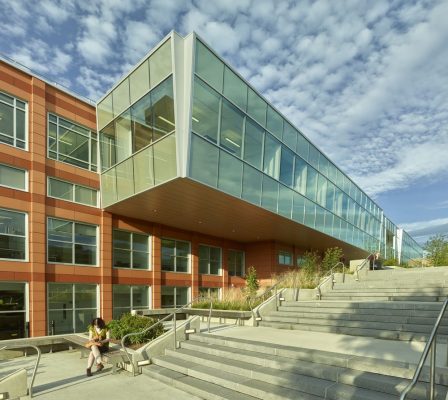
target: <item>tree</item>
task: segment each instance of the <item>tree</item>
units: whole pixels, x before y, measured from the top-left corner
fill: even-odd
[[[447,236],[442,234],[438,234],[429,238],[424,247],[426,253],[426,257],[428,261],[429,261],[431,265],[436,266],[448,265],[448,240]]]
[[[324,255],[322,262],[322,269],[324,273],[328,272],[334,266],[342,259],[343,255],[342,249],[338,247],[334,247],[330,248],[327,248]]]
[[[257,275],[256,270],[252,265],[249,269],[245,279],[246,279],[246,289],[248,296],[253,297],[256,295],[257,291],[259,288],[259,282],[257,278]]]

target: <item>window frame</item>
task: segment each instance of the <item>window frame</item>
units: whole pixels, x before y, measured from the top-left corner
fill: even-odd
[[[221,247],[204,244],[200,243],[198,247],[198,273],[204,275],[221,276],[223,275],[222,256],[222,249]],[[218,274],[215,274],[210,272],[211,268],[211,251],[212,247],[214,249],[219,249],[219,270]],[[206,259],[201,259],[200,256],[200,247],[207,248],[208,252],[208,258]],[[201,260],[206,261],[207,261],[207,272],[201,272],[200,268]]]
[[[174,239],[165,237],[162,237],[161,240],[161,271],[164,272],[176,273],[191,274],[191,243],[190,241]],[[163,246],[162,241],[167,240],[173,241],[175,245],[174,250],[175,250],[174,255],[170,256],[173,257],[175,262],[174,263],[173,267],[174,269],[172,271],[170,270],[163,269]],[[182,256],[177,256],[177,242],[188,243],[189,247],[188,258],[188,264],[187,271],[177,271],[177,257],[181,257]]]
[[[151,235],[145,232],[145,233],[131,231],[120,229],[113,229],[112,236],[112,268],[115,269],[133,270],[144,271],[148,271],[152,270],[151,265]],[[124,251],[130,251],[130,268],[124,267],[115,267],[115,251],[116,247],[114,245],[114,232],[122,232],[129,233],[131,238],[130,247],[129,249],[118,248],[118,250]],[[133,268],[133,242],[134,234],[142,235],[147,237],[148,250],[147,253],[147,268],[142,269],[138,268]],[[139,253],[143,253],[142,251],[138,251]],[[138,284],[133,286],[139,286]]]
[[[278,263],[279,265],[292,266],[294,265],[293,260],[293,253],[290,252],[285,250],[279,250],[278,255]],[[289,257],[289,262],[286,262],[286,257]]]
[[[99,208],[100,200],[100,191],[97,189],[75,183],[50,176],[48,176],[47,179],[47,197],[65,201],[83,205],[90,207]],[[72,185],[73,192],[72,196],[72,200],[65,199],[60,197],[52,196],[50,193],[50,181],[52,180]],[[96,205],[87,204],[82,202],[76,201],[76,192],[75,194],[76,187],[78,187],[88,189],[96,192],[97,194]]]
[[[25,183],[25,187],[24,189],[11,186],[2,184],[0,182],[0,187],[3,187],[11,189],[18,190],[24,192],[28,192],[29,190],[29,171],[26,169],[20,168],[6,164],[2,163],[0,163],[0,168],[3,167],[4,167],[17,170],[19,171],[23,171],[25,174],[25,179],[24,177]]]
[[[228,249],[227,254],[227,267],[228,275],[231,276],[240,277],[244,277],[245,275],[245,251],[236,249]],[[242,258],[241,275],[236,274],[236,269],[233,270],[235,270],[235,274],[231,274],[231,266],[229,258],[231,252],[240,253],[242,254]]]
[[[131,285],[123,284],[113,284],[112,287],[112,314],[115,315],[115,310],[128,309],[128,307],[116,307],[114,304],[114,287],[123,286],[125,286],[129,288],[130,304],[130,313],[134,310],[147,310],[152,309],[152,286],[150,285],[143,285],[129,284]],[[133,299],[133,291],[135,287],[144,287],[148,289],[148,305],[147,307],[137,306],[137,308],[134,308]]]
[[[187,304],[191,301],[192,291],[192,287],[190,286],[178,286],[161,285],[160,288],[161,292],[160,293],[161,308],[177,308],[185,305],[186,304],[178,305],[176,302],[177,293],[177,289],[187,289]],[[173,288],[174,304],[175,305],[169,305],[164,307],[162,301],[163,291],[163,287]]]
[[[100,244],[100,229],[99,225],[58,218],[52,216],[48,216],[47,219],[46,249],[47,253],[46,261],[48,264],[52,264],[69,265],[87,267],[99,268]],[[72,263],[53,261],[49,261],[49,231],[48,227],[50,219],[67,222],[72,224],[72,242],[63,242],[61,243],[71,243],[72,247]],[[75,242],[75,228],[76,224],[85,225],[95,227],[96,231],[95,252],[95,264],[79,264],[75,262],[76,257],[76,253],[75,248],[77,244],[83,244]],[[54,242],[61,242],[57,240],[51,240]]]
[[[0,90],[0,93],[8,97],[12,98],[13,102],[12,105],[5,102],[0,99],[0,103],[8,105],[13,107],[13,140],[14,144],[11,144],[0,141],[0,145],[2,144],[16,148],[24,151],[28,151],[28,144],[29,140],[28,135],[29,135],[28,110],[28,102],[24,100],[20,99],[15,96]],[[24,141],[24,148],[18,147],[17,144],[17,140],[22,141],[21,139],[17,139],[17,109],[25,113],[25,121],[24,128],[25,126],[24,138],[23,143]],[[17,105],[17,101],[21,102],[25,104],[24,108],[22,108]],[[8,136],[0,132],[0,136]]]
[[[54,113],[48,112],[47,115],[47,138],[46,142],[47,148],[47,158],[59,162],[75,167],[95,173],[100,173],[100,155],[99,148],[100,144],[98,132],[80,124]],[[61,119],[69,123],[89,131],[88,140],[89,161],[84,161],[80,159],[66,155],[65,157],[75,159],[81,162],[88,164],[88,168],[69,162],[60,159],[61,155],[59,148],[59,138],[58,138],[60,123],[60,119]],[[56,158],[50,157],[50,137],[49,133],[50,129],[50,123],[56,125],[56,150],[53,152],[56,153]],[[92,141],[96,141],[96,164],[93,164],[92,160],[93,158],[92,145]],[[72,132],[87,137],[83,134],[72,130],[68,128],[65,128]],[[56,118],[56,122],[50,120],[50,115]],[[96,139],[93,139],[93,134],[96,134]]]
[[[25,239],[25,258],[23,259],[1,258],[0,257],[0,261],[26,262],[29,262],[29,235],[28,226],[29,228],[28,221],[28,213],[24,211],[8,209],[9,208],[5,208],[1,207],[0,210],[5,210],[11,212],[13,212],[26,215],[25,216],[25,224],[24,229],[25,235],[23,236],[7,234],[1,234],[3,235],[15,237],[24,237]]]

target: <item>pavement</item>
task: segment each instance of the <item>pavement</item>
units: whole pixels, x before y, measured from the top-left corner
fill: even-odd
[[[86,358],[81,359],[79,350],[72,350],[52,353],[42,354],[41,360],[34,384],[34,397],[40,400],[79,400],[97,397],[113,400],[147,398],[162,400],[180,399],[185,400],[194,400],[199,398],[189,394],[144,375],[133,377],[128,372],[121,370],[116,374],[112,374],[111,367],[107,366],[102,372],[96,373],[93,367],[93,377],[86,377]],[[418,363],[425,344],[420,342],[403,342],[326,333],[290,330],[283,330],[265,327],[258,327],[227,325],[215,323],[211,325],[211,334],[305,348],[384,359]],[[35,356],[17,358],[7,361],[0,362],[0,376],[24,367],[31,373],[35,360]],[[438,343],[437,352],[437,364],[443,366],[447,352],[447,345]],[[205,323],[201,327],[201,332],[207,332]]]

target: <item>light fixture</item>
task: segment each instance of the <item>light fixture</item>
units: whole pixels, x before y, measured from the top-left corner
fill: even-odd
[[[172,122],[168,120],[162,116],[158,116],[159,119],[169,124],[174,127],[175,127],[175,124]]]
[[[229,142],[233,145],[239,148],[241,147],[241,146],[227,137],[224,139],[227,140]]]
[[[193,116],[192,115],[192,120],[198,123],[200,121],[198,119]]]

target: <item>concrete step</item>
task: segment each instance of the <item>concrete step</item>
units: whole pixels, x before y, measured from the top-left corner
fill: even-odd
[[[280,310],[307,308],[311,307],[320,308],[356,309],[376,309],[378,308],[391,310],[404,310],[429,311],[433,311],[440,312],[442,306],[442,302],[423,302],[404,301],[400,302],[380,301],[340,301],[315,300],[311,301],[284,301],[279,308]]]
[[[333,287],[334,290],[342,289],[346,289],[350,290],[352,289],[357,290],[362,288],[365,289],[379,289],[377,288],[392,289],[400,288],[407,290],[414,290],[422,288],[431,289],[436,289],[438,288],[446,290],[448,286],[447,282],[438,280],[430,281],[424,280],[426,281],[410,281],[389,280],[385,281],[362,281],[346,282],[344,283],[336,281]]]
[[[378,293],[396,294],[402,293],[416,295],[414,294],[423,295],[436,295],[438,296],[444,293],[448,293],[448,289],[437,287],[426,287],[416,288],[394,287],[386,288],[388,287],[369,288],[357,287],[351,288],[341,286],[343,287],[334,287],[333,290],[328,290],[326,293]]]
[[[210,382],[207,382],[170,369],[158,366],[153,364],[142,369],[142,373],[150,377],[174,387],[207,400],[253,400],[256,398],[233,390],[228,389]]]
[[[436,296],[404,296],[399,294],[395,295],[389,294],[390,295],[378,294],[372,294],[354,293],[345,295],[337,293],[322,293],[322,300],[332,300],[363,301],[363,300],[368,301],[374,300],[375,301],[407,301],[430,302],[435,302],[444,300],[444,297]]]
[[[313,395],[297,390],[291,388],[262,381],[245,376],[241,376],[233,373],[226,372],[220,369],[213,368],[179,358],[171,355],[155,357],[152,360],[154,364],[201,380],[207,382],[212,382],[215,384],[234,391],[257,398],[282,399],[293,399],[314,400],[321,399],[324,397]]]
[[[259,326],[271,327],[273,328],[294,330],[311,331],[343,334],[347,335],[368,337],[391,340],[410,341],[415,341],[426,342],[430,335],[420,332],[394,331],[386,331],[378,329],[354,328],[342,326],[321,325],[299,324],[280,322],[259,321]],[[443,343],[447,343],[447,335],[440,335],[438,338],[438,342]]]
[[[277,351],[283,350],[288,352],[293,358],[236,348],[235,344],[248,344],[224,339],[220,341],[203,341],[190,340],[182,343],[182,349],[168,352],[172,355],[176,352],[178,357],[215,368],[234,373],[283,385],[291,385],[288,381],[302,382],[299,388],[315,394],[321,395],[322,386],[327,385],[328,380],[335,383],[324,388],[328,398],[344,398],[351,399],[355,392],[357,398],[386,398],[390,395],[398,396],[407,385],[412,371],[402,363],[382,361],[366,357],[356,357],[307,349],[280,347]],[[412,399],[426,399],[426,383],[420,383],[414,388]],[[273,348],[265,343],[251,342],[252,346],[261,351]],[[445,399],[447,388],[438,384],[437,389],[439,394],[436,398]],[[336,382],[342,384],[333,395],[329,395],[330,391],[335,389]],[[385,371],[407,376],[384,376]],[[367,371],[371,367],[379,369],[381,373]],[[243,364],[234,360],[244,360]],[[352,369],[351,366],[362,369]]]

